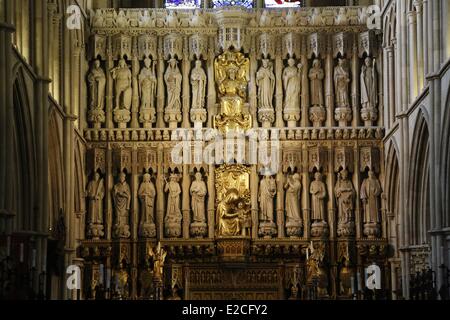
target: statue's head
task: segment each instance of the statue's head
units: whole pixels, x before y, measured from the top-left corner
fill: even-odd
[[[297,173],[296,172],[293,176],[293,179],[296,180],[300,180],[300,175]]]
[[[100,64],[100,60],[96,59],[94,62],[94,67],[96,68],[100,68],[101,62]]]
[[[198,171],[195,175],[195,177],[197,181],[201,181],[202,179],[202,174],[199,172]]]
[[[97,171],[94,176],[95,181],[98,181],[100,179],[100,175]]]
[[[373,179],[374,177],[375,179],[375,173],[371,170],[369,170],[368,174],[369,178]]]
[[[122,68],[126,67],[126,62],[123,58],[119,60],[119,67]]]
[[[231,80],[234,80],[236,78],[236,74],[237,70],[234,68],[229,68],[228,71],[228,75]]]
[[[263,67],[266,68],[269,66],[269,60],[267,59],[263,59],[262,62]]]
[[[126,181],[126,175],[123,171],[122,174],[121,172],[119,176],[119,180],[122,184],[123,183]]]
[[[339,66],[343,66],[345,63],[345,59],[343,58],[339,58],[338,60],[338,64]]]
[[[172,57],[169,61],[169,65],[173,68],[177,66],[177,60],[173,58]]]
[[[368,67],[370,67],[372,64],[372,59],[370,57],[366,57],[365,61],[365,65]]]
[[[176,174],[172,174],[171,176],[170,174],[170,181],[175,182],[179,179],[178,178]]]
[[[146,59],[145,57],[144,64],[146,68],[150,68],[151,66],[152,61],[151,59],[147,57]]]
[[[340,174],[341,179],[346,180],[348,177],[348,171],[345,169],[341,171]]]
[[[150,182],[151,178],[150,174],[146,173],[147,174],[144,174],[143,178],[143,182]]]
[[[320,172],[316,172],[314,175],[315,180],[317,181],[321,181],[322,177],[322,174]]]
[[[293,66],[295,65],[295,60],[293,58],[289,58],[288,61],[288,65],[292,67]]]
[[[313,67],[318,68],[321,66],[321,63],[319,59],[314,59],[313,63]]]
[[[195,65],[197,68],[201,68],[202,67],[202,63],[201,60],[196,60]]]

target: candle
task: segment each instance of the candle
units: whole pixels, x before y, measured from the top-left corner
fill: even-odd
[[[110,289],[111,275],[111,269],[109,268],[107,268],[106,279],[106,288],[109,289]]]
[[[11,236],[8,235],[7,238],[7,246],[6,244],[7,250],[7,257],[11,256],[10,255],[11,245]]]
[[[355,289],[354,280],[355,280],[353,276],[351,276],[351,291],[352,295],[355,294]]]
[[[35,268],[36,266],[36,249],[33,249],[32,252],[32,268]]]
[[[24,255],[24,244],[22,243],[20,243],[20,262],[23,263]]]
[[[361,273],[357,272],[357,290],[360,291],[361,291],[360,275],[360,274]]]
[[[104,272],[104,265],[102,264],[100,264],[100,274],[99,278],[100,276],[99,283],[102,284],[103,284]]]

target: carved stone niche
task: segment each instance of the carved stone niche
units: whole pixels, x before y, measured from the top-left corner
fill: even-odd
[[[139,59],[143,60],[146,57],[153,57],[153,58],[157,57],[157,37],[153,35],[145,34],[138,36],[138,49]]]
[[[346,169],[351,172],[353,172],[354,164],[353,166],[354,159],[353,155],[353,151],[351,147],[336,147],[335,149],[334,166],[334,172],[338,172],[342,169]]]
[[[380,173],[380,157],[378,148],[372,147],[368,146],[370,147],[361,147],[360,152],[360,172],[363,172],[367,170],[372,170],[376,173]]]
[[[107,38],[104,36],[95,34],[90,37],[91,46],[90,44],[91,51],[90,53],[91,59],[97,59],[99,56],[102,60],[106,60],[107,54]]]
[[[132,165],[131,150],[127,149],[118,149],[113,151],[113,170],[116,172],[123,172],[125,169],[129,175],[132,171]]]
[[[258,57],[266,58],[269,56],[274,57],[275,51],[275,40],[273,36],[273,35],[265,33],[264,33],[260,35],[259,34],[258,40],[257,53]]]
[[[194,60],[195,58],[200,59],[200,57],[206,58],[207,57],[208,49],[208,37],[205,35],[199,34],[195,34],[189,37],[189,52],[190,60]]]
[[[139,169],[138,167],[139,172],[143,172],[144,171],[148,172],[150,169],[154,172],[156,172],[158,164],[157,154],[157,150],[152,148],[153,149],[142,149],[138,151],[138,161]]]
[[[335,58],[340,54],[343,58],[347,53],[351,53],[352,47],[352,39],[351,35],[347,33],[341,32],[341,33],[334,34],[332,38],[333,48],[333,57]]]
[[[283,36],[282,43],[282,53],[283,57],[288,57],[286,56],[292,57],[294,56],[299,57],[300,56],[301,40],[299,35],[297,34],[292,33],[288,33]]]
[[[298,148],[288,148],[283,151],[282,165],[282,169],[283,173],[287,173],[290,169],[291,172],[300,172],[301,170],[301,151],[298,150]]]
[[[239,7],[234,8],[229,8],[217,11],[215,16],[217,20],[219,27],[219,37],[218,41],[219,49],[228,50],[232,47],[236,50],[240,50],[244,46],[245,40],[245,36],[242,30],[245,25],[248,18],[247,10]]]
[[[308,154],[309,154],[308,159],[308,170],[310,173],[314,171],[315,168],[317,171],[321,171],[323,168],[325,173],[326,172],[327,164],[327,152],[326,148],[318,146],[319,147],[314,147],[310,148]]]
[[[121,34],[117,34],[112,37],[113,49],[113,56],[117,58],[121,58],[125,56],[126,55],[129,59],[132,55],[132,37],[127,35]]]
[[[93,172],[99,170],[104,173],[105,171],[106,173],[106,149],[95,148],[93,149],[88,150],[87,155],[87,168]]]
[[[325,51],[326,45],[326,36],[322,34],[316,33],[314,33],[310,35],[309,34],[307,42],[308,44],[307,51],[308,59],[310,59],[314,56],[317,58],[321,56]]]
[[[358,53],[360,58],[364,57],[364,53],[368,56],[376,56],[377,52],[377,37],[374,30],[370,30],[359,34],[358,41]]]
[[[168,59],[175,56],[181,59],[183,56],[183,39],[181,35],[172,33],[165,36],[163,45],[164,49],[164,59]]]

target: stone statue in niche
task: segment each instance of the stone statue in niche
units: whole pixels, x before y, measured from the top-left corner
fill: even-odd
[[[287,236],[294,237],[300,236],[302,229],[302,221],[300,213],[300,206],[301,182],[300,174],[296,173],[293,175],[288,177],[286,183],[284,187],[286,190],[285,202],[286,220],[286,232]]]
[[[141,202],[141,208],[140,227],[139,232],[141,237],[148,238],[152,238],[156,236],[156,229],[154,219],[154,207],[156,194],[156,190],[151,178],[150,174],[146,173],[143,177],[143,181],[140,186],[138,192],[138,196]]]
[[[139,95],[141,99],[140,114],[140,122],[143,123],[145,128],[151,127],[151,123],[156,120],[155,114],[156,112],[154,104],[157,81],[154,68],[155,68],[155,64],[152,65],[152,60],[147,57],[144,61],[144,67],[141,71],[139,75]]]
[[[181,99],[182,79],[182,75],[178,67],[178,61],[173,58],[169,60],[169,64],[165,74],[164,79],[166,84],[167,92],[167,101],[165,113],[165,121],[168,122],[171,128],[176,128],[178,122],[182,121],[181,114]]]
[[[100,60],[95,60],[92,66],[91,70],[88,75],[88,79],[90,95],[90,99],[88,117],[88,121],[93,123],[95,127],[100,128],[101,123],[105,121],[104,104],[105,90],[106,82],[106,78],[105,73],[101,67]]]
[[[118,63],[118,67],[111,69],[112,77],[115,81],[115,107],[114,111],[115,121],[119,124],[119,128],[126,128],[126,123],[131,120],[130,116],[130,112],[132,96],[132,74],[125,60],[121,58]]]
[[[191,205],[193,213],[192,221],[190,228],[191,235],[195,237],[202,237],[206,235],[207,231],[206,217],[205,210],[205,198],[207,194],[207,189],[206,184],[203,180],[202,175],[199,171],[195,175],[195,179],[192,183],[190,189],[191,201]]]
[[[167,204],[167,209],[165,219],[165,232],[167,237],[175,238],[181,236],[181,228],[182,214],[180,208],[180,204],[181,188],[179,182],[179,178],[177,174],[172,174],[169,179],[169,182],[167,182],[165,187],[164,192],[168,193]]]
[[[103,228],[103,200],[105,191],[104,190],[104,180],[100,176],[100,174],[96,172],[93,179],[89,182],[87,187],[88,211],[89,223],[88,232],[88,236],[94,239],[98,239],[104,235]]]
[[[117,299],[127,299],[129,296],[129,275],[123,262],[120,262],[119,267],[119,269],[114,271],[113,278],[114,276],[115,289],[115,294]]]
[[[130,187],[126,181],[126,174],[122,172],[119,177],[119,183],[115,184],[112,191],[113,195],[113,200],[116,216],[114,228],[114,234],[115,238],[130,238],[129,214],[131,199],[131,192]]]
[[[259,232],[260,236],[269,237],[269,238],[278,232],[277,231],[276,226],[274,222],[274,198],[276,194],[276,184],[274,178],[271,176],[266,175],[260,182],[259,198],[260,206],[260,217]]]
[[[167,27],[171,28],[175,28],[180,26],[180,21],[175,10],[168,10],[164,21],[164,25]]]
[[[310,88],[311,86],[311,97],[310,95],[311,102],[311,106],[317,106],[324,107],[323,88],[324,71],[321,65],[321,61],[318,59],[314,59],[312,67],[309,73],[309,78],[311,83]]]
[[[284,19],[287,26],[293,26],[297,24],[297,15],[295,10],[291,8],[290,8],[287,13],[285,18]]]
[[[368,178],[364,179],[361,188],[360,196],[363,203],[364,215],[364,234],[369,237],[375,237],[379,235],[380,227],[380,216],[379,218],[380,211],[379,202],[379,198],[382,192],[381,185],[374,172],[371,169],[368,173]]]
[[[95,14],[92,20],[92,26],[95,28],[103,27],[104,23],[104,19],[103,14],[101,9],[96,9],[95,12]]]
[[[337,230],[338,236],[350,236],[354,235],[354,230],[355,226],[354,221],[354,206],[355,190],[352,183],[348,177],[348,171],[344,168],[338,175],[338,180],[335,186],[335,195],[337,200],[338,208],[338,228]]]
[[[298,69],[295,65],[295,60],[291,57],[288,61],[288,66],[284,69],[283,74],[283,84],[285,92],[284,109],[284,120],[288,122],[288,127],[296,127],[296,122],[300,120],[300,98],[301,78],[302,64],[298,64]]]
[[[273,66],[271,62],[267,59],[262,59],[262,65],[256,74],[256,83],[258,87],[258,91],[259,111],[258,110],[259,121],[268,126],[275,120],[274,115],[273,102],[273,98],[275,87],[275,76],[273,72]]]
[[[349,102],[348,89],[349,89],[350,77],[347,64],[347,60],[343,58],[338,58],[338,64],[334,70],[334,82],[336,93],[336,104],[338,108],[346,108],[350,106]]]
[[[149,12],[149,10],[144,10],[144,12],[143,16],[141,12],[139,12],[139,27],[155,27],[155,21],[152,17]]]
[[[312,67],[309,72],[308,76],[310,80],[310,105],[311,105],[309,117],[312,122],[314,127],[320,127],[326,118],[326,111],[324,107],[323,87],[324,71],[321,65],[321,61],[318,59],[314,59]]]
[[[121,28],[125,28],[129,26],[129,21],[125,14],[126,13],[122,10],[120,10],[116,19],[116,23],[117,27]]]
[[[207,76],[203,68],[202,69],[202,64],[201,60],[196,60],[194,69],[192,70],[191,75],[192,99],[192,109],[203,109],[205,105],[206,88],[207,80]]]
[[[377,109],[378,101],[377,74],[376,69],[376,60],[369,57],[367,57],[364,62],[364,64],[361,69],[360,81],[361,85],[361,116],[364,121],[366,125],[371,125],[373,121],[376,121],[378,117]]]
[[[326,215],[325,204],[325,200],[327,193],[325,184],[322,180],[322,175],[319,171],[314,174],[314,181],[311,182],[310,189],[310,194],[312,195],[311,204],[311,209],[312,213],[311,218],[312,222],[311,233],[312,236],[323,236],[328,234],[328,225],[325,219]]]

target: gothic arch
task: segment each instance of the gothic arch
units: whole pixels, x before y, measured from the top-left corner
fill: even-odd
[[[418,116],[415,127],[412,141],[414,142],[410,153],[411,165],[409,171],[410,176],[409,179],[410,183],[408,192],[411,205],[410,208],[409,217],[411,228],[410,245],[420,245],[428,242],[428,231],[431,225],[430,208],[430,183],[429,174],[430,170],[429,153],[429,134],[428,125],[426,119],[426,115],[423,109],[421,109]]]
[[[444,108],[445,111],[443,119],[443,127],[441,137],[441,163],[443,164],[442,169],[441,178],[441,185],[443,193],[442,202],[442,212],[443,216],[442,218],[443,226],[446,227],[450,226],[450,209],[449,205],[450,199],[450,90],[449,90],[445,101]]]
[[[386,206],[388,218],[388,236],[392,244],[397,250],[399,245],[398,240],[398,228],[400,208],[400,176],[398,154],[398,148],[395,141],[390,141],[387,153],[386,167],[385,193],[387,196],[387,201]]]
[[[15,230],[32,230],[37,218],[33,216],[34,208],[34,194],[36,178],[35,143],[32,128],[32,117],[27,93],[28,91],[25,82],[22,69],[17,67],[15,74],[13,89],[13,114],[12,137],[12,152],[13,170],[9,174],[9,181],[11,186],[13,201],[16,215],[15,226]]]
[[[62,149],[60,133],[61,131],[58,125],[58,121],[55,108],[50,111],[49,120],[48,140],[49,145],[48,150],[49,172],[48,170],[49,193],[49,220],[48,222],[50,226],[54,226],[59,216],[59,212],[64,206],[64,185],[63,162]]]

